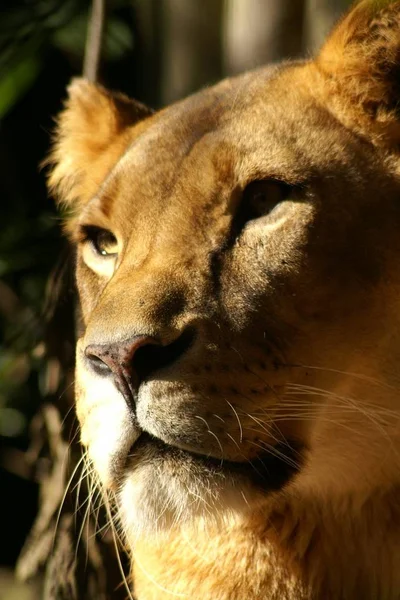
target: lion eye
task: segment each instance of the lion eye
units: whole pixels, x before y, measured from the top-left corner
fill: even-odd
[[[288,183],[277,180],[257,180],[248,184],[243,193],[241,206],[242,216],[246,221],[258,218],[269,214],[282,202],[290,198],[293,187]]]
[[[117,238],[108,230],[92,226],[83,226],[81,230],[81,237],[82,257],[87,266],[100,276],[108,278],[112,276],[116,267],[118,255],[120,250]]]
[[[110,231],[102,229],[96,228],[91,228],[91,230],[87,232],[87,236],[91,243],[93,248],[98,255],[105,258],[115,258],[118,253],[118,243],[116,238]]]

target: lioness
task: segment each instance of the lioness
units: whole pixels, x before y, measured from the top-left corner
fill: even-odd
[[[83,315],[82,332],[77,346],[76,393],[82,440],[103,487],[114,492],[125,541],[131,553],[135,596],[140,600],[176,597],[204,600],[400,599],[400,461],[399,395],[400,385],[400,1],[363,0],[340,22],[315,60],[264,68],[218,84],[155,114],[130,99],[78,79],[71,84],[66,108],[59,118],[49,186],[70,209],[66,227],[77,249],[77,278]]]

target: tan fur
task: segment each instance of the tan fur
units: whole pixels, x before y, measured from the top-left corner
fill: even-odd
[[[59,196],[66,205],[85,203],[95,194],[103,180],[105,175],[115,163],[125,148],[128,141],[126,133],[129,126],[151,114],[151,111],[139,103],[131,100],[122,94],[110,95],[104,88],[101,93],[94,95],[90,84],[82,80],[74,80],[68,88],[69,98],[65,104],[65,110],[60,116],[58,122],[58,132],[51,157],[48,162],[55,165],[48,180],[49,188],[55,195]]]
[[[323,48],[316,62],[317,68],[323,73],[324,100],[344,122],[353,128],[374,137],[374,141],[399,143],[400,129],[398,121],[399,71],[400,47],[400,29],[399,2],[394,0],[379,1],[362,0],[343,20],[335,35],[330,38]]]
[[[184,597],[197,600],[394,600],[400,598],[400,527],[399,503],[400,225],[399,134],[400,2],[363,0],[340,22],[315,60],[262,69],[221,83],[151,116],[147,110],[84,81],[75,82],[58,124],[50,184],[74,214],[66,226],[78,249],[77,274],[84,328],[77,347],[77,410],[84,443],[103,486],[115,492],[124,536],[132,555],[135,594],[139,600]],[[118,376],[98,374],[85,355],[94,344],[118,346],[139,335],[149,336],[169,353],[177,340],[190,340],[170,364],[152,370],[131,393],[117,391]],[[112,232],[113,254],[105,258],[94,250],[93,227]],[[265,202],[265,214],[238,225],[244,203]],[[263,181],[261,198],[250,195],[254,181]],[[146,365],[156,360],[149,351]]]

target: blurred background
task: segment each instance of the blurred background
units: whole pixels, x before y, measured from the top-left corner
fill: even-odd
[[[61,236],[60,217],[45,187],[45,169],[39,168],[48,151],[55,116],[62,106],[66,86],[71,77],[81,75],[90,2],[86,0],[1,0],[0,7],[0,488],[0,600],[31,598],[29,588],[5,586],[37,511],[40,474],[46,469],[46,462],[34,448],[28,451],[36,414],[43,403],[54,402],[65,416],[72,399],[74,285],[66,257],[67,248]],[[334,22],[351,0],[108,0],[106,28],[99,80],[109,87],[123,91],[156,109],[225,76],[238,73],[268,62],[311,55],[319,46]],[[67,441],[75,432],[73,418],[66,432]]]

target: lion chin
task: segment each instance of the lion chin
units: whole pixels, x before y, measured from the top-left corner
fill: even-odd
[[[285,483],[291,479],[298,466],[292,455],[296,452],[293,448],[286,452],[287,460],[282,466],[282,459],[271,453],[252,462],[250,468],[248,463],[232,462],[192,453],[166,444],[148,434],[142,434],[129,456],[126,470],[127,474],[121,487],[120,497],[121,513],[128,538],[134,539],[141,535],[163,536],[174,528],[204,526],[207,522],[216,526],[239,516],[246,516],[266,503],[266,496],[273,491],[281,489]]]
[[[362,0],[341,20],[315,59],[268,67],[224,81],[156,114],[136,101],[83,80],[74,80],[57,126],[49,176],[50,189],[69,209],[65,228],[76,249],[76,273],[83,325],[76,353],[76,405],[82,440],[101,486],[115,499],[116,515],[132,559],[133,590],[138,600],[156,600],[176,596],[201,600],[397,600],[400,596],[400,428],[399,424],[400,392],[400,174],[399,141],[400,0]]]

